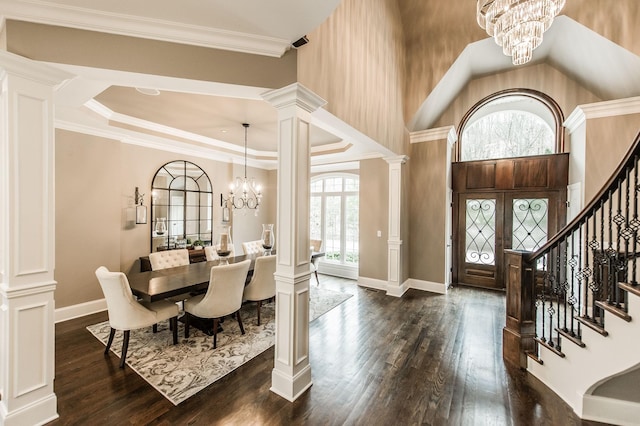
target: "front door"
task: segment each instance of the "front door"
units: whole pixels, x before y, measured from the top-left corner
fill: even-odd
[[[564,212],[558,192],[520,191],[516,192],[472,193],[458,194],[458,202],[457,235],[458,283],[497,289],[504,289],[503,253],[505,249],[535,251],[547,241],[548,236],[556,233],[558,226],[558,215]]]

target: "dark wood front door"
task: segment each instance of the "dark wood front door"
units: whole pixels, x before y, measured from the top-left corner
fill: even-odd
[[[539,248],[564,225],[566,214],[566,191],[568,163],[566,155],[460,163],[454,163],[453,171],[454,193],[454,256],[453,283],[497,289],[505,289],[503,261],[505,249],[534,251]]]
[[[547,241],[549,236],[555,234],[558,229],[558,214],[563,211],[558,192],[520,191],[513,193],[498,192],[494,193],[459,194],[458,205],[457,235],[461,238],[457,247],[458,253],[458,283],[497,289],[505,288],[503,268],[504,262],[504,249],[535,251]]]

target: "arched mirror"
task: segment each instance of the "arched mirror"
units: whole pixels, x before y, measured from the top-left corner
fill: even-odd
[[[196,164],[186,161],[173,161],[162,166],[156,173],[152,181],[151,226],[151,252],[188,247],[194,245],[211,245],[213,234],[213,202],[212,185],[206,173]]]

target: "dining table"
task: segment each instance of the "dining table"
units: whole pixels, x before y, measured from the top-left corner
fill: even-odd
[[[209,284],[211,269],[216,266],[235,263],[250,259],[251,263],[249,268],[248,277],[252,275],[256,258],[270,254],[259,253],[257,254],[246,254],[210,261],[196,262],[181,266],[152,271],[137,272],[133,271],[126,274],[133,294],[142,300],[148,302],[153,302],[188,293],[198,293],[206,290]],[[312,252],[311,259],[324,256],[325,252]],[[270,255],[276,255],[274,250]]]

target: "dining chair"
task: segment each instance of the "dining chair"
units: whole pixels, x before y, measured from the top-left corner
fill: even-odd
[[[243,300],[251,302],[257,302],[257,325],[260,325],[260,314],[262,302],[274,297],[276,292],[274,273],[276,269],[276,255],[264,256],[256,258],[253,274],[249,283],[244,289]]]
[[[190,263],[189,258],[189,254],[187,249],[177,249],[175,250],[166,250],[154,252],[149,254],[149,259],[152,271],[174,267],[178,266],[187,265]]]
[[[244,254],[255,254],[260,253],[264,251],[264,249],[262,245],[262,240],[257,240],[253,241],[243,242],[242,245],[244,252]]]
[[[158,322],[169,319],[173,333],[173,345],[177,344],[177,319],[179,310],[176,304],[164,300],[151,303],[137,301],[133,295],[126,275],[121,272],[110,272],[106,267],[102,266],[95,271],[106,300],[110,329],[110,333],[104,353],[108,355],[116,330],[124,331],[120,368],[124,368],[130,335],[129,331],[151,326],[155,326]]]
[[[189,254],[188,249],[177,249],[175,250],[166,250],[155,252],[149,254],[149,259],[152,271],[170,268],[178,266],[190,265]],[[186,299],[191,295],[188,293],[178,295],[165,299],[171,302],[178,304],[180,310],[182,310],[184,301]]]
[[[319,285],[318,268],[318,264],[319,258],[315,258],[311,257],[310,264],[311,270],[315,275],[317,283],[318,287]],[[322,240],[318,240],[312,239],[310,241],[310,247],[312,252],[320,252],[322,247]]]
[[[206,259],[207,261],[211,261],[219,259],[215,246],[208,246],[204,247]],[[230,248],[230,253],[228,257],[235,257],[233,245],[231,245]]]
[[[240,262],[231,264],[211,267],[209,285],[206,294],[193,297],[184,301],[185,321],[185,338],[189,337],[190,322],[192,316],[203,318],[213,319],[213,349],[217,348],[217,335],[220,318],[230,315],[235,314],[241,333],[245,334],[239,311],[241,307],[244,287],[251,261],[250,259]]]

